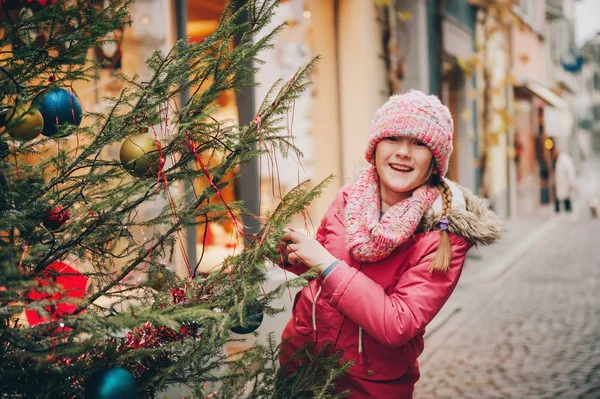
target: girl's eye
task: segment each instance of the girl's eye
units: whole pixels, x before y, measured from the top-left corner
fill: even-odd
[[[425,142],[424,144],[423,142],[418,140],[414,140],[413,143],[414,145],[421,146],[425,146]]]
[[[389,137],[384,138],[384,140],[389,141],[395,142],[399,140],[399,137],[391,136]]]

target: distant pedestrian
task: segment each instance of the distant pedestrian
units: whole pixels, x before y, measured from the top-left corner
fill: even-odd
[[[562,151],[557,146],[554,149],[553,155],[555,163],[554,168],[555,198],[555,209],[556,213],[560,213],[561,209],[565,212],[568,213],[572,211],[572,198],[577,186],[577,180],[575,166],[572,159],[567,153]]]
[[[283,239],[288,241],[286,269],[300,275],[312,267],[320,273],[320,278],[314,280],[296,296],[291,317],[282,334],[281,361],[288,374],[302,367],[310,367],[311,355],[301,362],[291,355],[311,341],[318,350],[330,342],[333,351],[340,351],[343,360],[353,362],[347,374],[336,382],[336,389],[350,392],[349,398],[411,398],[420,373],[417,359],[423,350],[425,329],[449,298],[460,277],[468,250],[475,244],[487,245],[497,241],[501,232],[500,221],[484,202],[469,191],[444,178],[452,150],[453,124],[450,112],[436,97],[413,91],[406,94],[392,96],[374,115],[365,158],[371,163],[353,183],[341,189],[321,222],[316,239],[295,231],[285,233]]]

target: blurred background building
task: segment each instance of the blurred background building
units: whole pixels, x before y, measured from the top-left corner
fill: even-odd
[[[353,179],[364,165],[363,155],[373,113],[391,94],[416,89],[438,95],[451,110],[455,125],[455,150],[450,162],[449,177],[489,200],[490,206],[503,217],[513,218],[537,215],[553,203],[553,172],[552,151],[557,147],[569,153],[576,163],[600,149],[600,38],[595,30],[579,44],[576,39],[578,7],[584,5],[600,16],[600,1],[591,0],[282,0],[271,27],[286,22],[287,26],[275,39],[273,48],[259,55],[264,63],[255,78],[258,87],[239,93],[224,93],[218,101],[220,120],[236,123],[249,123],[272,84],[281,79],[285,82],[296,70],[318,55],[322,57],[310,77],[313,85],[296,103],[286,122],[290,134],[305,156],[301,159],[276,153],[240,170],[242,177],[223,194],[229,199],[243,199],[254,212],[267,213],[291,187],[308,178],[317,183],[331,174],[336,178],[297,225],[316,226],[339,188]],[[149,75],[143,61],[155,50],[168,51],[180,36],[192,41],[203,41],[216,27],[227,0],[139,0],[132,6],[132,25],[114,35],[123,42],[96,50],[95,56],[110,62],[94,85],[74,87],[87,111],[102,111],[104,96],[117,94],[121,87],[114,73]],[[188,232],[188,253],[204,254],[201,270],[210,271],[240,244],[231,226],[209,226],[207,231]]]
[[[597,35],[585,42],[581,49],[581,54],[584,60],[579,80],[579,86],[577,107],[580,111],[580,121],[579,126],[582,135],[586,135],[582,145],[586,148],[595,151],[600,151],[600,35]]]

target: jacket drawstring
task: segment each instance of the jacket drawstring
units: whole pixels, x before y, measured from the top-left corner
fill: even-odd
[[[312,305],[312,325],[314,333],[316,334],[316,305],[319,295],[320,295],[322,290],[322,286],[320,286],[314,298]]]
[[[363,331],[362,327],[359,327],[358,342],[358,364],[362,364],[364,363],[363,346]]]

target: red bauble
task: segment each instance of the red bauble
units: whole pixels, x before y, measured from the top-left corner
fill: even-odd
[[[53,294],[33,290],[27,293],[26,298],[32,301],[43,300],[58,300],[65,297],[82,298],[85,294],[88,278],[64,262],[57,261],[50,264],[39,276],[35,278],[40,287],[45,287],[51,285],[58,288],[57,292]],[[77,307],[74,303],[59,303],[52,306],[46,306],[45,309],[50,313],[52,322],[62,319],[66,315],[74,313]],[[39,315],[37,311],[33,310],[26,310],[25,312],[30,326],[49,321],[48,319]]]
[[[28,8],[34,13],[56,2],[56,0],[0,0],[0,21],[8,22],[12,25],[16,24],[19,17],[20,10],[24,8]]]
[[[43,224],[47,229],[52,230],[56,230],[63,226],[70,218],[69,212],[59,205],[47,209],[44,211]]]
[[[56,2],[56,0],[0,0],[0,4],[4,10],[19,10],[25,7],[28,7],[35,11],[37,11],[47,6]]]

